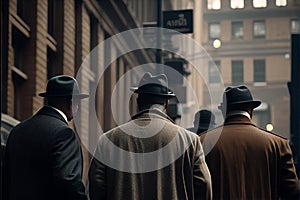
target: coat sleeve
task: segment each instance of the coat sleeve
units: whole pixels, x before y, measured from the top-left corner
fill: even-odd
[[[211,176],[209,170],[205,161],[205,158],[202,146],[199,138],[198,136],[195,142],[195,146],[196,150],[194,158],[194,169],[193,173],[194,193],[195,199],[204,199],[208,200],[212,199],[212,193]]]
[[[299,200],[299,184],[294,163],[291,149],[287,140],[283,140],[281,144],[281,148],[280,169],[280,187],[279,185],[280,191],[280,196],[287,199],[291,199]]]
[[[96,157],[94,157],[91,163],[91,165],[89,171],[89,194],[90,200],[98,200],[103,199],[103,200],[107,199],[107,194],[106,196],[107,191],[106,182],[105,178],[106,180],[105,174],[106,176],[105,169],[105,165],[104,165],[99,161],[98,161]]]
[[[73,130],[69,127],[57,132],[53,140],[53,144],[51,145],[50,160],[52,169],[53,177],[53,182],[55,186],[55,190],[56,194],[60,196],[65,197],[65,199],[80,200],[86,200],[87,198],[85,194],[85,187],[82,181],[82,164],[83,164],[81,148],[79,143]]]

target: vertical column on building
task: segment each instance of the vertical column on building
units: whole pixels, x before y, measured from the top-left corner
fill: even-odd
[[[75,46],[75,5],[74,1],[63,1],[64,3],[64,17],[63,22],[64,26],[63,45],[63,73],[66,74],[74,76],[75,74],[75,58],[74,60],[75,54],[75,50],[74,52]]]
[[[35,70],[36,74],[32,77],[29,78],[31,79],[35,79],[34,88],[35,86],[35,94],[33,97],[33,113],[37,111],[43,104],[43,99],[36,95],[40,92],[45,91],[47,80],[47,25],[47,8],[48,4],[47,1],[43,0],[37,0],[36,6],[37,4],[36,27],[36,31],[33,30],[31,34],[36,33],[36,45]]]

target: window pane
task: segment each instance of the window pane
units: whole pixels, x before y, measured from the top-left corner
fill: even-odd
[[[256,8],[260,8],[267,7],[267,1],[265,0],[253,0],[253,7]]]
[[[231,8],[234,9],[240,8],[244,8],[244,0],[231,0],[230,3]]]
[[[299,34],[300,33],[299,22],[297,19],[292,19],[291,22],[291,33],[294,34]]]
[[[287,0],[276,0],[276,6],[287,6]]]
[[[209,38],[212,39],[220,38],[220,34],[221,30],[220,29],[220,24],[218,23],[213,23],[209,24]]]
[[[243,67],[243,61],[239,60],[240,61],[232,61],[232,83],[242,83],[244,80],[243,72],[244,74]]]
[[[207,0],[207,9],[210,10],[219,10],[221,7],[221,0]]]
[[[265,82],[265,60],[254,60],[254,82]]]
[[[264,38],[266,33],[265,26],[265,22],[263,21],[258,21],[254,22],[253,28],[254,36],[256,38]]]
[[[210,61],[209,62],[208,68],[209,78],[209,83],[219,83],[220,81],[220,61],[214,61],[216,62]]]
[[[243,38],[243,22],[232,22],[232,38],[237,39],[239,38]]]

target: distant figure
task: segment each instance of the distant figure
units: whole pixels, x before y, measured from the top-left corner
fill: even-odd
[[[212,128],[216,125],[215,120],[215,116],[211,111],[204,109],[197,111],[194,117],[194,123],[193,121],[194,127],[188,129],[188,130],[198,134],[199,135],[205,131],[207,131],[211,124],[211,128]]]
[[[213,198],[217,200],[222,199],[253,199],[276,200],[280,199],[299,200],[299,185],[294,164],[292,157],[292,152],[288,140],[271,132],[263,130],[255,126],[251,121],[253,114],[253,110],[261,104],[261,101],[253,100],[252,94],[247,87],[243,86],[230,87],[226,88],[223,97],[223,101],[219,107],[225,118],[224,125],[207,132],[201,136],[206,157],[206,161],[211,172],[213,189]]]
[[[168,105],[168,100],[176,95],[168,88],[167,78],[164,74],[153,76],[147,72],[142,78],[138,86],[131,89],[138,94],[137,102],[139,113],[132,117],[131,121],[111,130],[100,136],[98,146],[90,167],[89,176],[90,199],[93,200],[156,200],[211,199],[211,181],[210,174],[204,159],[204,155],[199,137],[195,134],[187,131],[183,128],[174,124],[165,112]]]
[[[86,200],[85,187],[82,181],[82,166],[83,162],[80,144],[73,130],[69,127],[68,123],[73,117],[73,112],[77,111],[78,105],[81,99],[88,97],[88,95],[80,93],[77,82],[72,76],[60,75],[52,78],[48,81],[46,92],[38,94],[47,99],[47,105],[43,107],[32,117],[16,126],[9,135],[5,150],[3,191],[5,200]]]

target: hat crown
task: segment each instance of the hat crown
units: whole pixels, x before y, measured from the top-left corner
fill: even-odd
[[[253,101],[253,99],[252,95],[249,90],[246,86],[239,86],[237,87],[230,87],[226,88],[225,93],[224,93],[226,98],[227,104],[231,104],[240,102],[249,101]]]
[[[60,75],[50,78],[48,81],[46,89],[46,92],[38,94],[43,97],[55,97],[74,96],[74,95],[78,97],[83,98],[87,97],[89,95],[84,94],[80,94],[80,92],[78,84],[76,80],[76,79],[71,76],[65,75]]]
[[[69,76],[65,76],[61,75],[62,76],[58,76],[51,78],[48,82],[47,87],[46,89],[47,93],[52,94],[55,92],[55,94],[67,95],[78,94],[79,94],[79,88],[77,82],[74,78]]]
[[[154,76],[149,72],[148,72],[144,74],[144,75],[141,79],[137,88],[134,88],[133,86],[132,91],[133,89],[135,93],[142,94],[149,94],[167,97],[170,98],[175,96],[173,92],[168,88],[168,80],[166,75],[165,74],[161,74]]]
[[[243,85],[239,85],[241,86],[229,87],[227,87],[223,95],[223,103],[221,104],[224,104],[230,107],[234,106],[238,106],[246,108],[254,108],[258,107],[261,103],[260,101],[253,100],[252,94],[251,93],[247,86]]]
[[[152,85],[153,84],[165,87],[167,88],[168,86],[168,80],[165,74],[156,75],[156,76],[151,75],[151,73],[147,72],[142,78],[139,83],[139,87],[140,87],[150,84]]]

